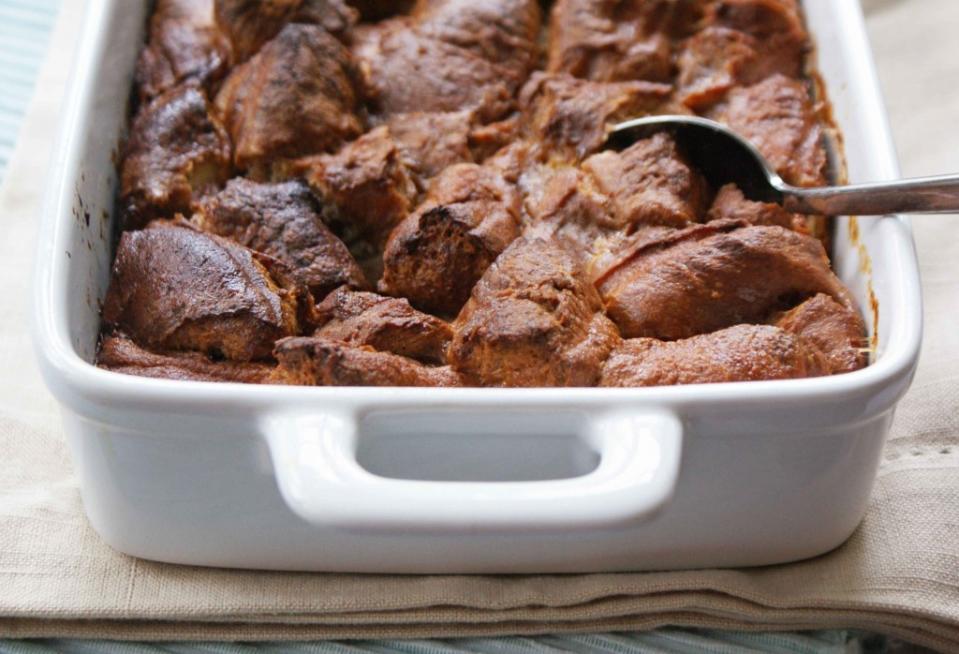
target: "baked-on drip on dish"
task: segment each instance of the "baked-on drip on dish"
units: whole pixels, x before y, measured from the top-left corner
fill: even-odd
[[[845,373],[865,366],[865,326],[851,295],[832,271],[825,244],[827,218],[792,215],[776,205],[749,200],[734,184],[712,189],[668,134],[656,134],[619,151],[603,150],[608,128],[618,121],[650,114],[695,114],[725,122],[751,140],[786,180],[800,186],[822,185],[829,179],[824,102],[811,80],[810,41],[796,0],[406,0],[157,0],[136,72],[129,137],[122,156],[117,207],[122,232],[105,303],[98,366],[121,373],[171,379],[305,385],[450,386],[641,386],[798,378]]]

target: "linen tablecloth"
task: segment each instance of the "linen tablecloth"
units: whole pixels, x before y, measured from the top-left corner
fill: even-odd
[[[809,561],[757,569],[556,576],[379,576],[302,574],[214,570],[145,562],[117,554],[102,544],[86,523],[52,398],[45,392],[32,358],[29,329],[31,271],[39,199],[81,6],[80,0],[67,0],[39,88],[0,196],[5,235],[0,241],[5,309],[0,315],[0,548],[0,636],[77,636],[128,639],[284,639],[549,633],[648,628],[663,625],[752,630],[852,627],[879,631],[945,650],[959,650],[959,416],[958,331],[953,323],[959,307],[959,218],[916,218],[916,235],[924,274],[927,329],[921,364],[914,387],[900,407],[866,519],[850,540],[836,551]],[[916,174],[959,169],[959,134],[948,134],[959,105],[959,73],[952,31],[959,22],[959,4],[951,0],[871,0],[865,3],[906,173]]]

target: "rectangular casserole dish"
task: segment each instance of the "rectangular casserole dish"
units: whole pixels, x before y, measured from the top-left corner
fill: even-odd
[[[36,277],[35,342],[46,382],[60,404],[88,518],[104,540],[119,551],[144,558],[186,564],[272,569],[408,573],[577,572],[764,565],[805,558],[833,549],[851,535],[864,513],[895,406],[913,378],[921,339],[921,304],[917,266],[908,220],[897,216],[838,220],[834,243],[834,267],[866,312],[875,348],[872,365],[855,373],[812,379],[650,388],[463,389],[288,387],[176,381],[125,376],[93,367],[101,302],[110,276],[116,155],[126,122],[130,81],[149,3],[90,0],[42,218]],[[850,181],[893,179],[898,171],[858,2],[854,0],[805,0],[807,22],[818,47],[818,65],[843,137]]]

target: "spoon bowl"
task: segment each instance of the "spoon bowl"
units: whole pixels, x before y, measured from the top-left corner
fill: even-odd
[[[617,124],[610,130],[606,143],[609,148],[622,149],[634,142],[660,132],[670,133],[692,164],[714,188],[734,182],[748,199],[779,204],[792,213],[830,215],[879,215],[897,213],[949,213],[959,211],[959,174],[854,185],[805,188],[788,185],[773,169],[753,144],[721,123],[700,117],[680,115],[662,115],[636,119]]]

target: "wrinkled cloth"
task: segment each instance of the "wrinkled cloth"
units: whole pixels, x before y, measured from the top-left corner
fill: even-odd
[[[33,258],[39,205],[46,186],[45,174],[82,6],[80,0],[68,0],[51,42],[53,46],[0,197],[5,235],[0,241],[5,309],[0,314],[0,505],[0,636],[231,640],[472,636],[646,629],[666,625],[760,631],[859,627],[944,650],[959,651],[959,334],[954,319],[959,307],[959,218],[938,216],[913,219],[925,285],[926,332],[920,367],[912,389],[900,405],[865,520],[847,543],[830,553],[808,561],[756,569],[547,576],[405,576],[253,572],[166,565],[118,555],[99,540],[84,517],[77,484],[62,435],[56,404],[41,382],[31,349],[29,328]],[[906,174],[959,170],[959,137],[951,120],[959,110],[959,65],[952,32],[959,21],[959,4],[949,0],[926,0],[920,13],[911,3],[868,0],[869,22]]]

